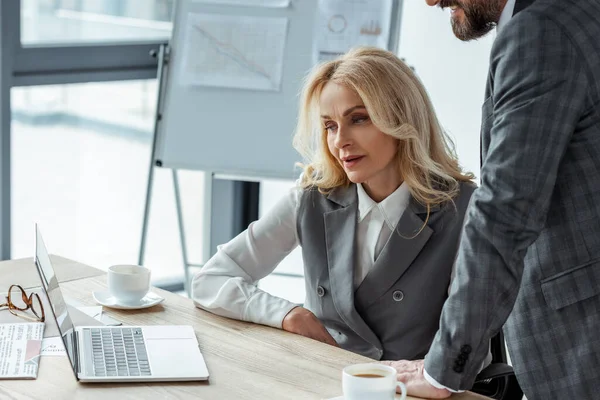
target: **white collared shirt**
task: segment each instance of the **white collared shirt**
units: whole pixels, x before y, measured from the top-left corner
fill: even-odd
[[[516,0],[508,0],[502,12],[498,22],[497,25],[497,31],[499,31],[511,20],[513,15],[516,2]]]
[[[268,294],[257,287],[257,282],[271,273],[283,258],[299,245],[296,227],[298,208],[303,189],[294,188],[276,204],[272,210],[257,221],[253,222],[246,230],[226,244],[219,246],[217,252],[194,278],[192,285],[192,298],[198,307],[223,316],[280,328],[284,317],[296,305],[284,299]],[[357,185],[358,203],[356,242],[357,249],[356,253],[354,288],[358,287],[371,268],[396,227],[410,200],[410,193],[407,184],[403,184],[379,204],[370,199],[361,184]]]
[[[364,279],[375,262],[397,225],[401,216],[408,205],[410,198],[410,193],[407,186],[404,182],[398,189],[382,201],[378,203],[371,199],[364,189],[362,185],[357,184],[358,204],[357,242],[361,251],[357,252],[357,259],[355,263],[354,288],[356,289]]]

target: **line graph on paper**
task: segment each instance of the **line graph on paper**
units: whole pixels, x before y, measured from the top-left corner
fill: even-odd
[[[288,22],[287,18],[244,17],[210,14],[189,14],[185,30],[182,62],[181,81],[184,85],[196,85],[278,91],[281,85],[284,54]]]

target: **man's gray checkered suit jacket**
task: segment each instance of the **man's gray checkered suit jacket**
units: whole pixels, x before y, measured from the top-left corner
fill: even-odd
[[[481,187],[475,191],[468,211],[457,261],[457,276],[443,310],[439,330],[425,360],[425,370],[439,382],[454,389],[470,389],[486,353],[488,342],[503,326],[510,355],[519,381],[528,399],[600,399],[600,0],[517,0],[515,16],[498,34],[491,53],[487,98],[483,106]]]

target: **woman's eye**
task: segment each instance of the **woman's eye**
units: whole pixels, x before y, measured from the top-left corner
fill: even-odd
[[[327,125],[326,124],[325,129],[328,133],[334,133],[337,127],[336,125]]]
[[[353,123],[360,123],[364,122],[368,120],[368,117],[366,116],[356,116],[352,118]]]

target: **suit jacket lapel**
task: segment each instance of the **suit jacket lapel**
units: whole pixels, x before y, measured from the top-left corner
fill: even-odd
[[[529,6],[534,3],[535,0],[516,0],[515,5],[514,11],[513,12],[513,16],[514,16],[519,12],[523,10]]]
[[[426,207],[420,204],[413,198],[399,220],[397,227],[384,247],[372,268],[356,291],[355,303],[360,311],[367,308],[389,290],[411,265],[431,236],[433,231],[428,225],[423,226],[427,211]],[[440,207],[433,207],[431,213],[436,212]],[[419,235],[415,235],[423,228]]]
[[[382,346],[377,337],[360,316],[354,306],[354,290],[355,236],[357,221],[357,194],[355,184],[347,188],[337,188],[327,198],[341,205],[339,209],[325,213],[324,218],[329,274],[332,298],[337,311],[350,328],[368,342],[381,350]]]
[[[485,93],[485,101],[487,101],[490,96],[492,96],[493,92],[492,87],[493,89],[493,81],[492,77],[491,70],[488,71],[488,76]],[[483,165],[484,141],[484,136],[485,132],[481,131],[480,134],[480,169]],[[483,115],[481,116],[484,118],[487,116]],[[483,119],[482,121],[482,128],[483,126]]]
[[[518,13],[528,7],[536,1],[534,0],[516,0],[515,5],[513,12],[513,17]],[[491,69],[488,74],[488,77],[485,94],[485,99],[488,99],[493,93],[493,82],[491,73]],[[480,168],[483,164],[483,152],[484,148],[483,141],[483,131],[482,133],[480,143]]]

